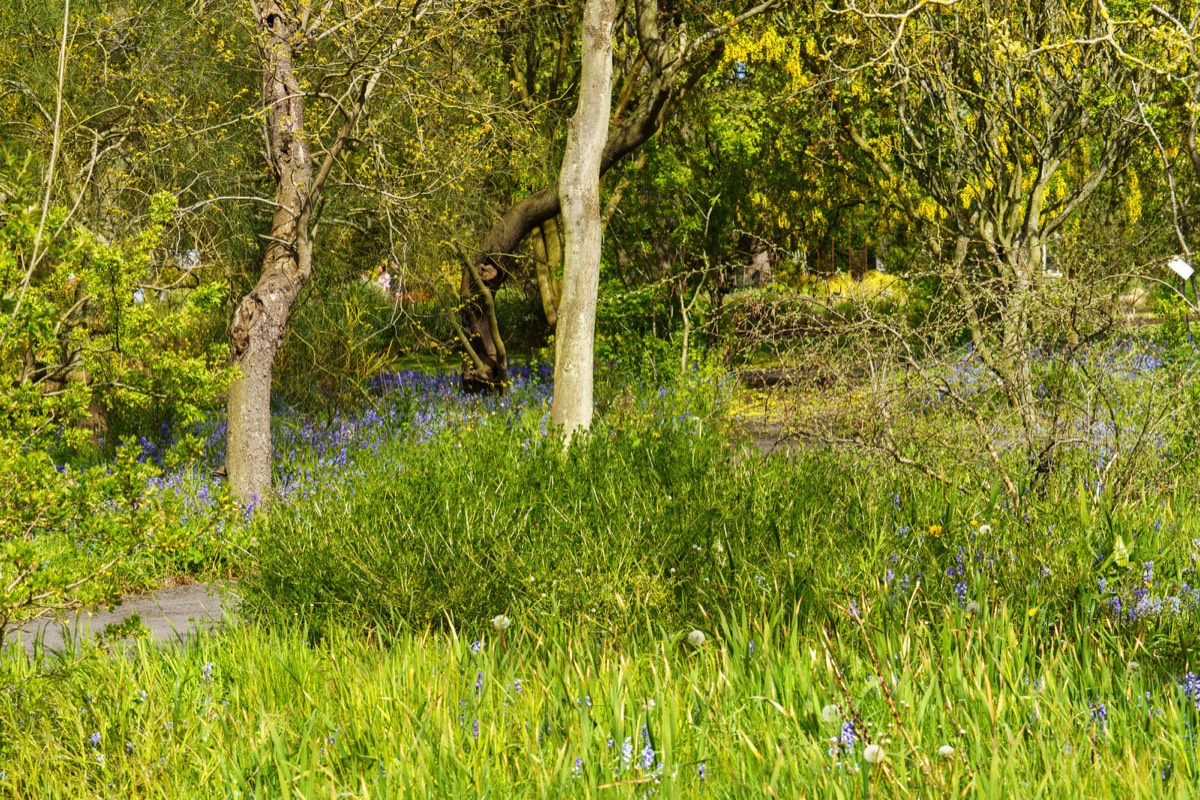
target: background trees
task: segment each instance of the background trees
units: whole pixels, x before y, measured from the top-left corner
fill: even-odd
[[[682,99],[708,69],[720,62],[721,36],[738,25],[771,9],[777,3],[772,0],[748,6],[739,12],[724,10],[690,20],[681,13],[663,14],[655,0],[635,0],[622,6],[615,47],[622,55],[617,75],[616,107],[601,161],[602,174],[650,140],[677,109]],[[464,348],[468,353],[464,363],[464,387],[469,391],[501,391],[507,379],[507,365],[502,342],[497,348],[494,303],[490,301],[512,272],[512,257],[529,233],[559,215],[558,187],[548,179],[543,187],[506,207],[470,258],[483,279],[483,291],[476,284],[469,266],[464,266],[462,279]],[[552,250],[554,233],[542,245]],[[693,37],[689,23],[702,31]],[[636,57],[631,43],[638,42]]]
[[[326,10],[279,2],[254,21],[236,3],[130,3],[115,11],[79,1],[69,19],[56,174],[49,199],[72,224],[131,254],[100,295],[86,290],[55,311],[63,321],[29,353],[22,386],[85,386],[91,431],[146,416],[188,416],[221,403],[227,356],[255,386],[253,424],[231,431],[234,481],[249,497],[266,487],[268,387],[304,409],[331,418],[346,397],[367,398],[366,379],[397,358],[459,353],[467,390],[502,390],[510,356],[541,357],[561,318],[563,253],[558,182],[567,119],[579,96],[581,3],[354,4]],[[1028,358],[1032,342],[1062,339],[1073,348],[1108,329],[1133,266],[1109,245],[1131,230],[1159,248],[1167,231],[1186,254],[1191,236],[1190,55],[1195,36],[1180,9],[987,3],[821,9],[793,2],[727,3],[708,8],[631,0],[615,7],[613,96],[602,167],[601,358],[683,366],[724,331],[745,332],[720,357],[760,359],[761,319],[788,331],[832,331],[862,312],[813,315],[850,291],[825,283],[840,272],[859,282],[876,257],[912,280],[886,325],[858,329],[898,362],[970,340],[1034,441],[1046,431]],[[46,175],[53,143],[62,8],[38,4],[2,11],[3,132],[19,184]],[[110,297],[172,331],[118,340],[95,298]],[[748,287],[767,276],[812,300],[799,323],[784,309],[796,296]],[[87,347],[121,367],[78,366]],[[245,381],[233,386],[233,416],[243,418]],[[292,84],[272,60],[291,47]],[[266,46],[264,19],[290,26]],[[216,333],[234,316],[232,346]],[[280,81],[264,106],[264,75]]]

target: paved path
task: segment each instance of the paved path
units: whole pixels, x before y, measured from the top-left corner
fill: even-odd
[[[19,642],[28,654],[32,652],[35,640],[41,636],[47,650],[61,651],[72,641],[82,637],[93,637],[108,625],[121,623],[137,612],[142,624],[150,630],[149,639],[157,643],[183,643],[196,631],[208,629],[223,621],[236,604],[236,584],[186,584],[142,595],[127,597],[114,610],[80,610],[39,618],[29,622],[9,634],[8,644]]]

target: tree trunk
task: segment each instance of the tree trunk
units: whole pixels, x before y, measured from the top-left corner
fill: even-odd
[[[639,148],[659,130],[677,109],[682,100],[711,65],[718,63],[720,51],[715,49],[700,63],[693,63],[694,47],[672,52],[661,36],[658,24],[658,3],[654,0],[636,0],[638,36],[650,78],[634,110],[607,133],[600,161],[601,175]],[[552,184],[514,203],[505,210],[482,239],[472,263],[491,265],[484,282],[493,295],[507,281],[511,258],[531,231],[559,215],[561,208],[558,184]],[[472,348],[488,369],[481,375],[470,359],[464,360],[463,389],[469,392],[503,391],[507,367],[495,358],[496,344],[490,330],[486,309],[469,271],[464,266],[461,284],[461,325]],[[688,76],[683,76],[684,66],[690,68]]]
[[[602,239],[599,182],[610,117],[612,68],[612,29],[616,0],[588,0],[584,13],[579,106],[569,124],[567,142],[559,180],[564,240],[564,279],[556,329],[555,380],[551,412],[552,421],[562,427],[568,439],[578,430],[590,427],[593,409],[593,380],[594,334]]]
[[[561,252],[556,234],[552,237],[546,234],[551,223],[547,222],[532,232],[532,240],[534,247],[536,277],[543,310],[548,327],[553,330],[556,326],[559,297],[559,287],[556,282],[557,266],[561,259]]]
[[[280,7],[277,0],[265,0],[258,10],[259,33],[263,43],[263,99],[269,156],[276,180],[275,209],[258,284],[238,305],[230,329],[231,357],[236,374],[229,388],[226,462],[228,478],[235,495],[245,501],[259,502],[266,498],[272,483],[271,463],[270,406],[273,361],[281,343],[290,309],[311,274],[311,248],[308,235],[309,190],[313,182],[313,166],[304,131],[302,91],[293,71],[293,43],[297,32],[294,18]]]

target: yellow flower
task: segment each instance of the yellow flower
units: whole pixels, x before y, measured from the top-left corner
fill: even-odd
[[[1039,607],[1031,607],[1027,613],[1028,618],[1033,618],[1039,612]]]
[[[939,537],[942,533],[943,529],[941,525],[931,525],[928,530],[929,535],[935,537]]]

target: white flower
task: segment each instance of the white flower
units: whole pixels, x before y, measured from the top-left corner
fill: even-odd
[[[991,526],[987,524],[984,524],[979,527],[978,532],[979,536],[987,536],[991,534],[992,530]]]
[[[694,630],[687,636],[687,640],[693,647],[697,648],[702,647],[706,640],[705,634],[699,630]]]
[[[511,624],[511,619],[502,614],[493,618],[491,622],[496,631],[502,632],[509,628]]]
[[[938,749],[938,753],[945,758],[950,758],[954,756],[955,750],[953,746],[949,745],[943,745]]]
[[[1128,665],[1129,671],[1134,672],[1138,672],[1140,669],[1140,664],[1136,661],[1130,661]]]
[[[978,602],[974,601],[969,601],[966,606],[966,613],[970,615],[979,615],[981,608]]]
[[[840,715],[838,706],[834,704],[828,704],[823,707],[821,711],[821,717],[824,722],[828,723],[832,723],[839,719]]]
[[[868,744],[864,750],[863,757],[870,764],[877,765],[883,761],[885,757],[885,751],[879,744]]]

